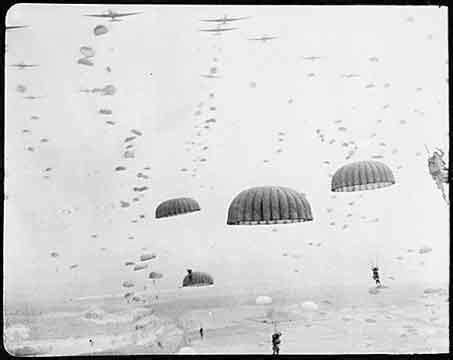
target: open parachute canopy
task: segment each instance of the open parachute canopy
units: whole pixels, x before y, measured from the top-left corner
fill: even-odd
[[[214,284],[214,280],[213,280],[212,276],[204,272],[193,272],[192,270],[188,269],[188,274],[184,277],[182,286],[185,287],[207,286]]]
[[[155,212],[155,218],[161,218],[179,215],[197,211],[201,210],[200,206],[196,200],[189,198],[184,197],[182,198],[178,198],[167,200],[158,205]]]
[[[267,186],[256,187],[245,190],[240,193],[234,198],[229,207],[227,225],[243,225],[272,224],[291,223],[309,221],[313,220],[313,217],[310,205],[305,196],[305,195],[287,187]]]
[[[135,265],[133,270],[136,271],[142,270],[147,268],[149,266],[146,264],[137,264],[139,265]]]
[[[103,25],[97,25],[93,30],[94,34],[97,36],[102,35],[107,33],[108,31],[107,27]]]
[[[150,279],[159,279],[163,277],[164,276],[160,273],[156,272],[151,272],[148,277]]]
[[[140,256],[140,261],[146,261],[156,258],[156,254],[144,254]]]
[[[124,285],[122,286],[128,288],[130,287],[134,287],[134,285],[135,285],[133,281],[127,280],[129,281],[124,281],[122,285]]]
[[[88,58],[90,57],[94,57],[95,56],[95,52],[91,47],[85,46],[81,46],[80,49],[80,53],[84,56]]]
[[[332,178],[331,187],[331,191],[336,192],[345,192],[380,189],[395,184],[395,178],[390,168],[382,162],[374,161],[358,161],[345,165],[336,171]]]

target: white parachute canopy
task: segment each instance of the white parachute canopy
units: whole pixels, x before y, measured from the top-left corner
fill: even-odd
[[[317,304],[311,301],[306,301],[301,304],[301,308],[306,311],[315,311],[319,308]]]
[[[272,302],[272,298],[268,296],[258,296],[255,301],[256,304],[259,305],[264,305],[271,304]]]

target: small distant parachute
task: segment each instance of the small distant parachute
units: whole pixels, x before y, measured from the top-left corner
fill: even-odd
[[[317,304],[311,301],[305,301],[300,305],[303,310],[308,311],[315,311],[319,308]]]
[[[334,226],[337,224],[334,222],[330,222],[329,224],[330,226]]]
[[[128,266],[135,265],[135,262],[130,261],[126,261],[125,264],[125,266]]]
[[[205,123],[216,123],[216,119],[215,118],[212,118],[205,120]]]
[[[143,133],[135,129],[132,129],[131,132],[136,135],[139,136],[143,135],[141,134]]]
[[[336,192],[344,192],[353,191],[372,190],[382,188],[395,184],[394,176],[390,168],[383,163],[375,161],[358,161],[346,165],[337,170],[332,178],[331,185],[331,191]]]
[[[385,157],[382,155],[372,155],[371,158],[374,159],[382,159]]]
[[[85,46],[81,46],[80,48],[80,52],[84,57],[88,58],[93,57],[95,56],[95,52],[91,47]]]
[[[79,64],[90,66],[93,66],[94,64],[93,62],[86,58],[81,58],[76,62]]]
[[[16,91],[20,93],[25,93],[27,91],[27,87],[23,85],[19,84],[18,86],[17,84]]]
[[[106,121],[106,123],[110,125],[114,125],[116,123],[112,121]]]
[[[178,198],[167,200],[158,205],[155,212],[155,218],[161,218],[173,216],[180,215],[197,211],[201,210],[200,206],[197,201],[191,198],[183,197],[185,198]]]
[[[137,138],[135,136],[131,136],[126,138],[125,138],[124,142],[128,142],[133,140]]]
[[[261,187],[254,187],[243,191],[234,198],[229,207],[227,222],[228,225],[242,225],[283,224],[299,222],[312,221],[313,217],[310,205],[305,196],[305,195],[290,188],[273,186],[263,186]]]
[[[369,84],[368,84],[364,87],[367,88],[374,88],[375,86],[375,84],[371,83]]]
[[[115,171],[122,171],[126,170],[126,167],[122,166],[117,166],[115,169]]]
[[[133,191],[137,192],[141,192],[145,191],[149,189],[148,186],[143,186],[141,187],[135,187],[134,186]]]
[[[124,158],[135,158],[135,153],[132,151],[128,150],[124,152]]]
[[[149,279],[159,279],[163,277],[163,274],[156,272],[151,272],[148,276]]]
[[[112,110],[108,109],[100,109],[99,112],[100,114],[107,115],[112,115],[113,111],[112,113]]]
[[[252,88],[256,88],[257,83],[253,81],[251,82],[250,82],[249,86]]]
[[[51,251],[50,256],[54,258],[59,257],[59,254],[56,252],[52,252]]]
[[[93,31],[95,36],[99,36],[108,33],[108,30],[106,26],[102,25],[99,25],[95,27]]]
[[[372,57],[370,57],[369,60],[371,62],[378,62],[379,61],[378,57],[374,56]]]
[[[420,253],[418,254],[423,254],[428,253],[432,251],[432,248],[428,246],[424,246],[420,248],[418,252]]]
[[[113,85],[106,85],[102,90],[101,88],[102,95],[114,95],[116,92],[116,87]]]
[[[133,270],[135,271],[139,271],[147,268],[149,266],[146,264],[139,264],[135,265]]]
[[[122,285],[122,286],[128,288],[136,286],[134,285],[136,284],[132,281],[124,281]]]
[[[31,117],[32,120],[38,120],[39,118],[39,116],[33,115]]]
[[[120,204],[122,208],[125,208],[130,206],[130,203],[125,201],[120,200]]]
[[[140,261],[146,261],[151,260],[157,257],[157,255],[155,254],[144,254],[140,256]]]
[[[214,283],[212,276],[207,273],[203,272],[194,272],[190,269],[187,270],[188,274],[184,277],[182,285],[183,287],[202,286],[206,286],[213,285]]]
[[[343,131],[341,132],[347,131],[347,128],[345,127],[340,127],[339,126],[338,131]]]
[[[128,293],[124,294],[124,298],[128,299],[129,298],[134,296],[134,293],[132,292],[126,292]]]
[[[255,299],[255,303],[258,305],[265,305],[272,304],[272,298],[268,296],[259,296]]]

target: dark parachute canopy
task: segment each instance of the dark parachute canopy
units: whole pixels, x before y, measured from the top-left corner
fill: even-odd
[[[200,286],[208,286],[214,284],[214,280],[213,280],[212,276],[204,272],[194,272],[190,269],[188,269],[188,274],[184,277],[183,282],[183,287]]]
[[[201,208],[197,201],[191,198],[174,198],[176,199],[171,199],[163,202],[156,208],[155,215],[156,218],[160,218],[174,216],[192,212],[199,211]]]
[[[149,274],[148,278],[153,279],[159,279],[163,277],[164,276],[160,273],[156,272],[153,272],[149,273]]]
[[[337,170],[332,178],[331,187],[331,191],[336,192],[344,192],[368,190],[373,190],[389,186],[395,183],[395,178],[390,168],[382,162],[374,161],[358,161],[346,165]]]
[[[245,225],[268,224],[275,224],[301,222],[313,220],[310,204],[305,197],[305,195],[289,188],[273,186],[266,186],[262,187],[256,187],[245,190],[240,193],[234,198],[229,207],[227,225]]]

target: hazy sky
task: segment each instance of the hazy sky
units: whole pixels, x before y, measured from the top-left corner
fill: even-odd
[[[449,211],[428,172],[425,148],[442,147],[448,154],[448,76],[447,11],[445,7],[277,6],[102,6],[17,4],[8,11],[6,25],[26,24],[31,27],[7,32],[6,66],[23,61],[41,66],[24,70],[6,67],[6,147],[4,271],[6,293],[12,296],[80,296],[120,292],[122,280],[137,280],[142,288],[149,270],[165,274],[158,286],[167,290],[179,286],[187,268],[212,273],[218,287],[252,288],[261,281],[298,287],[338,283],[372,285],[369,262],[377,256],[383,275],[397,278],[391,283],[448,281],[449,251]],[[263,185],[287,186],[306,194],[315,218],[314,222],[274,226],[226,226],[228,204],[243,189]],[[397,185],[374,191],[338,194],[332,199],[329,174],[349,161],[366,160],[379,153],[394,172]],[[153,219],[156,206],[165,199],[187,195],[200,201],[201,212],[167,219]],[[197,30],[214,27],[198,20],[226,15],[251,17],[233,24],[239,29],[217,36]],[[145,272],[135,272],[123,265],[126,260],[138,260],[143,247],[159,255]],[[108,10],[144,12],[117,23],[81,16]],[[125,138],[132,135],[131,128],[144,133],[135,139],[135,159],[123,159]],[[81,45],[95,49],[94,67],[78,64]],[[114,96],[80,93],[81,89],[101,88],[110,83],[118,89]],[[344,159],[349,149],[340,144],[354,139],[360,148],[350,160]],[[137,195],[132,188],[145,185],[151,188],[138,203],[130,201]],[[406,251],[428,245],[434,250],[424,256]],[[210,129],[193,128],[211,117],[217,119]],[[108,34],[94,36],[95,25],[107,25]],[[264,35],[279,37],[266,43],[247,39]],[[215,65],[220,79],[202,78]],[[98,114],[100,108],[112,109],[112,116]],[[148,180],[135,177],[141,171],[150,175]],[[23,99],[25,95],[45,96],[35,100]],[[285,140],[278,143],[279,131],[286,132]],[[119,200],[131,202],[131,207],[122,208]],[[24,94],[17,92],[17,85],[27,86]],[[379,222],[368,222],[360,217],[379,218]],[[52,250],[61,254],[57,260],[50,257]],[[316,128],[326,137],[323,143],[317,135]],[[341,74],[357,74],[361,77],[344,78]],[[208,160],[203,163],[192,161],[200,156]],[[128,171],[113,171],[122,164]],[[282,256],[285,251],[299,257]],[[307,243],[323,243],[318,248]],[[70,264],[80,264],[70,271]]]

